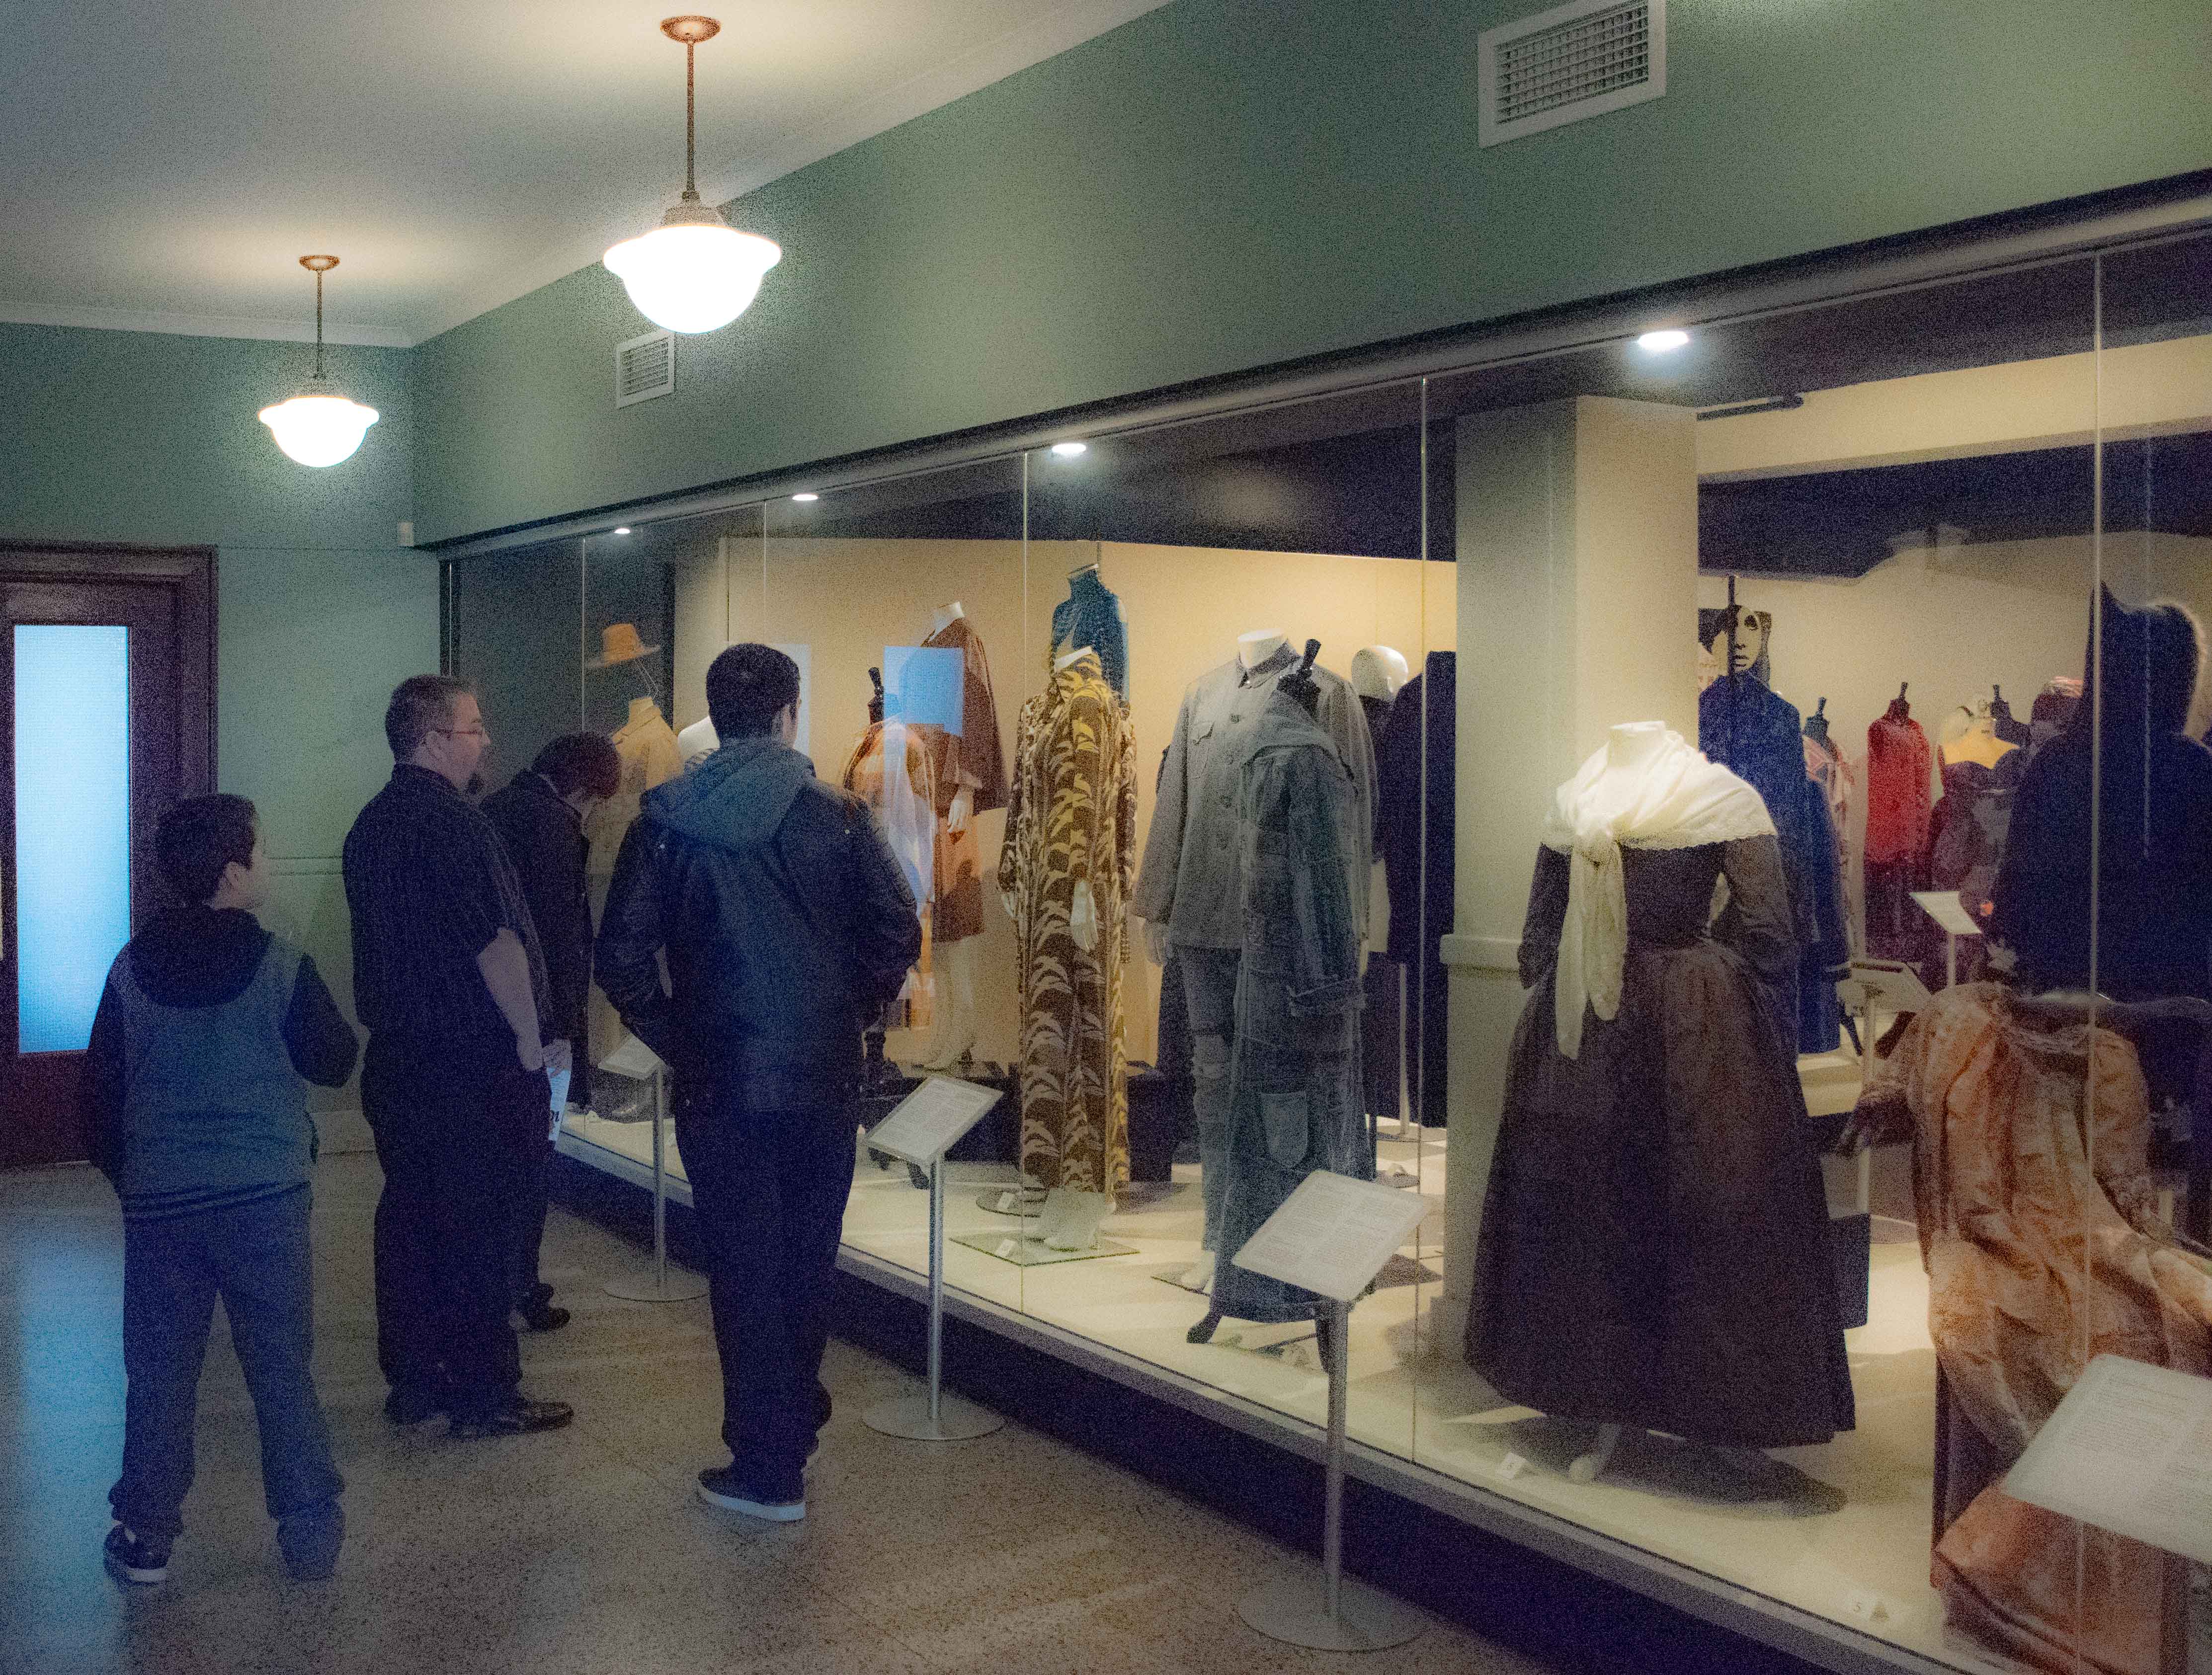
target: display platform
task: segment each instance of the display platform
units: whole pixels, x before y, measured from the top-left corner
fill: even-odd
[[[1902,1150],[1883,1151],[1867,1172],[1831,1159],[1828,1193],[1839,1211],[1866,1193],[1875,1211],[1868,1325],[1847,1333],[1858,1428],[1823,1447],[1760,1452],[1713,1448],[1650,1433],[1625,1438],[1607,1472],[1593,1483],[1571,1482],[1567,1468],[1590,1444],[1590,1429],[1503,1403],[1462,1358],[1444,1300],[1443,1215],[1450,1153],[1443,1133],[1382,1122],[1377,1175],[1422,1197],[1429,1212],[1352,1316],[1348,1417],[1351,1440],[1471,1491],[1498,1495],[1800,1611],[1862,1629],[1948,1667],[1994,1673],[2008,1668],[1947,1636],[1926,1569],[1936,1364],[1926,1324],[1929,1290],[1911,1223],[1908,1166]],[[1206,1302],[1174,1279],[1199,1259],[1203,1210],[1197,1166],[1176,1165],[1173,1181],[1131,1190],[1103,1227],[1101,1250],[1024,1263],[997,1255],[1016,1223],[988,1206],[1019,1183],[1012,1165],[975,1162],[947,1165],[947,1287],[1170,1374],[1228,1404],[1317,1429],[1327,1422],[1327,1384],[1310,1321],[1267,1325],[1224,1320],[1207,1344],[1187,1341]],[[854,1185],[844,1229],[850,1249],[919,1275],[927,1269],[928,1199],[902,1168],[880,1166],[856,1132]],[[572,1115],[557,1140],[562,1153],[649,1190],[651,1127]],[[1848,1050],[1802,1061],[1808,1105],[1816,1115],[1848,1110],[1858,1094],[1858,1070]],[[672,1199],[690,1202],[672,1132],[667,1142]]]

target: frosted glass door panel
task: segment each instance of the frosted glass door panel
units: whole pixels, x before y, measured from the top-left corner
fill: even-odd
[[[84,1050],[108,968],[130,934],[129,631],[125,626],[18,625],[14,629],[14,747],[17,872],[18,1051],[27,1053]]]

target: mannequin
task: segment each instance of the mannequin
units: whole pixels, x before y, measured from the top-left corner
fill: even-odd
[[[941,975],[934,1029],[922,1058],[925,1069],[950,1069],[970,1058],[976,1036],[976,977],[981,932],[981,868],[973,828],[975,815],[1006,806],[1006,774],[987,658],[962,604],[956,599],[935,609],[925,647],[959,650],[963,658],[961,731],[943,736],[937,781],[939,803],[938,888],[933,941],[933,960]]]
[[[1231,1067],[1236,1057],[1236,996],[1243,949],[1244,837],[1238,801],[1244,763],[1266,721],[1278,685],[1297,661],[1282,628],[1263,628],[1240,635],[1234,658],[1201,675],[1185,692],[1164,762],[1132,913],[1146,923],[1146,945],[1157,962],[1176,964],[1188,1017],[1206,1219],[1201,1255],[1180,1278],[1189,1289],[1205,1290],[1213,1279],[1228,1176]],[[1357,935],[1367,930],[1376,761],[1365,715],[1348,680],[1316,665],[1313,714],[1349,777],[1354,830],[1345,852],[1347,900]]]
[[[1962,707],[1958,713],[1966,719],[1966,725],[1954,733],[1948,727],[1942,751],[1946,764],[1969,762],[1992,768],[2017,746],[2000,737],[1991,705],[1985,701],[1970,711]]]
[[[720,748],[720,739],[710,718],[704,716],[679,731],[677,736],[678,753],[685,769],[689,770]]]
[[[1043,1188],[1042,1212],[1030,1237],[1062,1252],[1091,1249],[1127,1174],[1127,1069],[1122,1049],[1122,922],[1134,871],[1135,737],[1095,648],[1085,645],[1053,659],[1051,682],[1022,707],[998,882],[1002,902],[1015,923],[1023,1014],[1020,1066],[1024,1195]]]
[[[1394,700],[1410,676],[1410,666],[1402,653],[1387,646],[1376,645],[1360,648],[1352,661],[1350,677],[1353,688],[1363,699]]]
[[[1583,1483],[1604,1471],[1626,1429],[1650,1429],[1709,1445],[1759,1449],[1819,1443],[1852,1423],[1852,1399],[1820,1174],[1790,1042],[1797,949],[1774,818],[1754,786],[1656,721],[1621,725],[1557,793],[1543,833],[1520,950],[1520,975],[1531,993],[1509,1053],[1498,1139],[1474,1260],[1467,1356],[1505,1401],[1592,1426],[1595,1440],[1569,1472]],[[1571,1260],[1562,1260],[1561,1205],[1576,1216]]]
[[[625,681],[641,690],[629,699],[624,724],[610,736],[623,764],[619,790],[594,810],[583,827],[588,841],[587,875],[595,924],[603,909],[622,841],[638,814],[643,792],[681,774],[684,760],[676,734],[659,710],[652,670],[660,647],[644,644],[635,623],[613,623],[602,631],[602,655],[585,665],[591,671],[627,669]],[[594,1062],[620,1044],[625,1034],[604,994],[593,986],[590,1017],[590,1055]]]

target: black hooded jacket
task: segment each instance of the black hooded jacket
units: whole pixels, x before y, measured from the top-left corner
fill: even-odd
[[[817,780],[807,757],[768,737],[734,739],[688,774],[648,792],[619,853],[596,946],[596,978],[627,1026],[675,1070],[689,1089],[733,1091],[754,1109],[797,1109],[842,1103],[858,1086],[863,1029],[896,995],[920,951],[920,925],[912,893],[864,804]],[[655,955],[665,952],[669,988],[664,989]]]

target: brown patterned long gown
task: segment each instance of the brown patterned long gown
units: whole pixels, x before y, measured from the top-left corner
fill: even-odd
[[[1085,652],[1024,705],[1018,721],[1015,773],[999,871],[1000,889],[1012,898],[1018,938],[1023,1017],[1021,1038],[1022,1165],[1025,1177],[1047,1187],[1109,1193],[1128,1181],[1127,1112],[1121,992],[1127,900],[1135,878],[1135,735],[1093,652]],[[1073,938],[1071,916],[1078,883],[1090,884],[1100,932],[1095,946],[1086,952]]]

